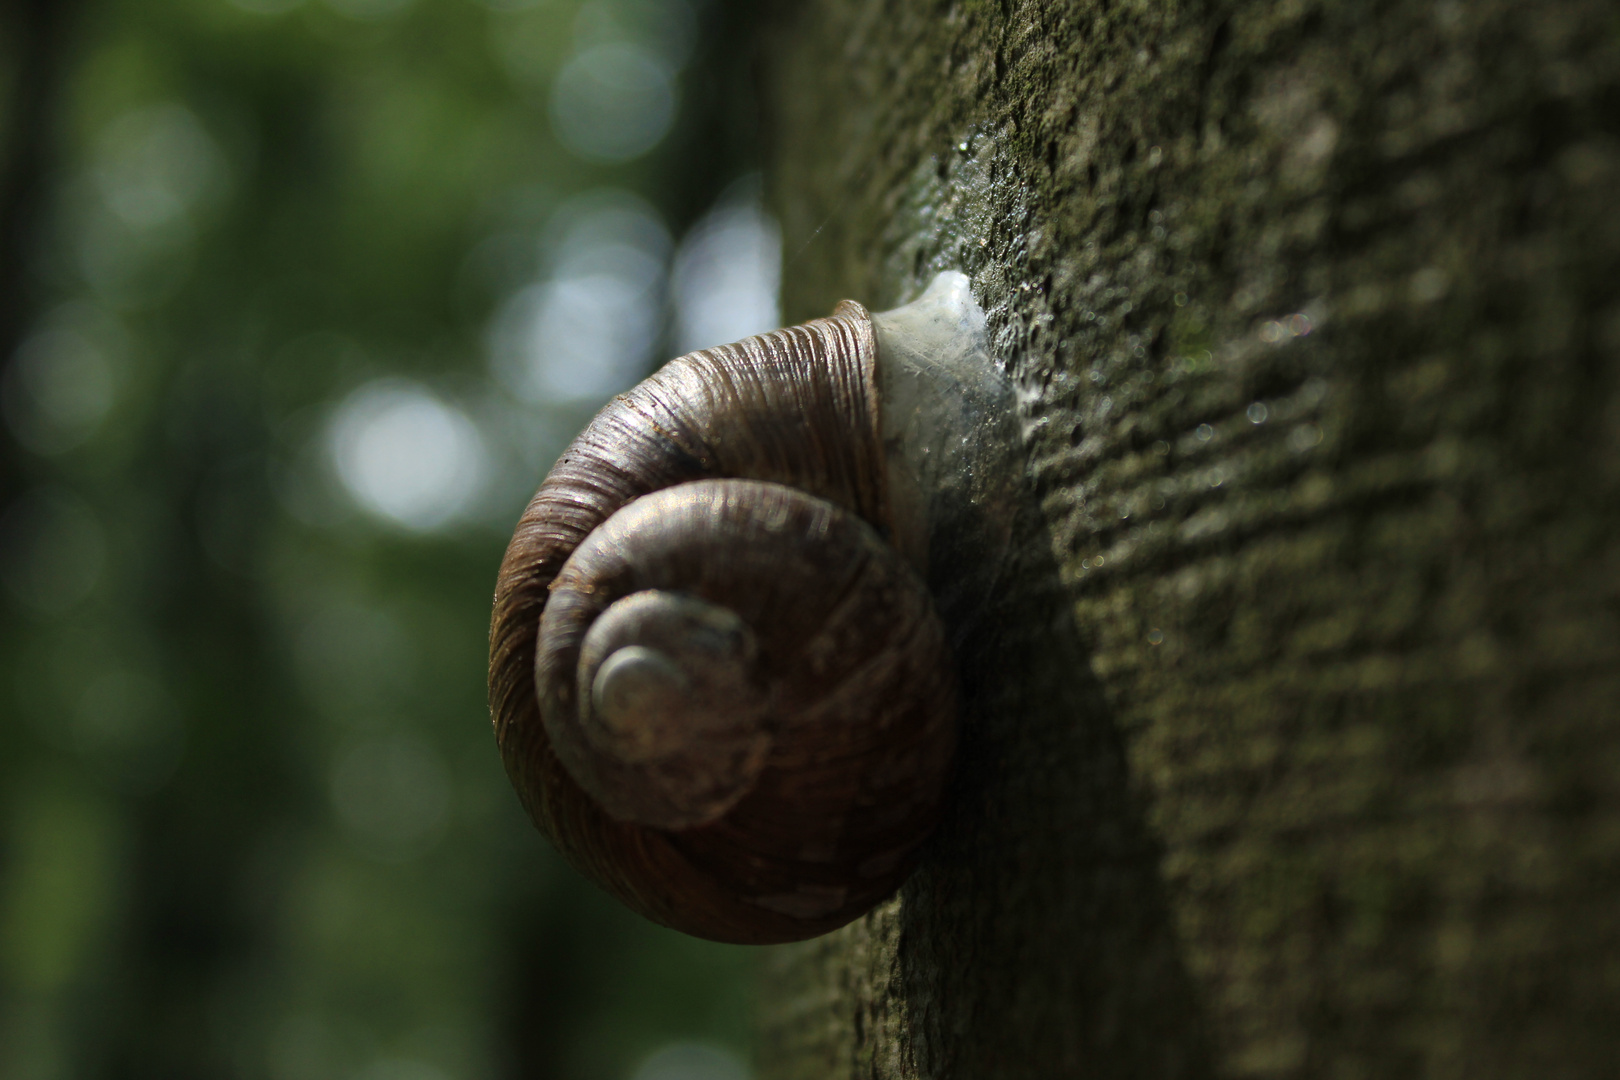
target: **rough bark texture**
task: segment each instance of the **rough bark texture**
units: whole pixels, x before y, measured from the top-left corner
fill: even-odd
[[[847,295],[879,308],[908,297],[942,267],[968,271],[1022,396],[1030,509],[1003,596],[960,659],[972,707],[953,810],[899,898],[836,935],[774,952],[768,964],[761,1067],[765,1078],[1130,1076],[1565,1077],[1611,1075],[1620,1053],[1620,131],[1620,13],[1611,0],[1141,2],[1137,0],[811,0],[779,12],[764,49],[775,199],[786,226],[788,317],[812,317]]]

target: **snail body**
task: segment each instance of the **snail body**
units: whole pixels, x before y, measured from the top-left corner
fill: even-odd
[[[827,318],[681,357],[608,405],[560,458],[521,518],[499,573],[491,633],[490,697],[496,735],[509,775],[532,818],[574,865],[646,917],[698,936],[746,944],[796,940],[831,930],[864,912],[903,882],[940,811],[954,751],[958,694],[946,630],[923,578],[929,557],[928,476],[936,451],[921,465],[898,449],[884,414],[878,321],[848,300]]]

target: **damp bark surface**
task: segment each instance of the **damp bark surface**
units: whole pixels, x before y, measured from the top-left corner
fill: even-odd
[[[1611,0],[1399,4],[1298,0],[1216,3],[808,0],[775,9],[761,47],[773,201],[784,223],[786,317],[812,318],[848,295],[879,309],[912,297],[938,269],[967,272],[1018,393],[1026,506],[996,594],[959,649],[968,706],[954,800],[917,873],[892,902],[834,935],[770,952],[763,969],[762,1077],[1578,1077],[1608,1075],[1620,1054],[1620,16]]]

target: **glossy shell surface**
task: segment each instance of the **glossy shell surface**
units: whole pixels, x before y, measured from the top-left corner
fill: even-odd
[[[662,924],[716,940],[761,943],[812,937],[855,918],[902,882],[939,811],[954,745],[956,692],[946,637],[920,577],[890,544],[898,529],[886,476],[872,321],[864,309],[846,302],[832,317],[680,358],[608,406],[561,458],[520,520],[499,574],[491,636],[490,694],[497,739],[509,774],[532,817],[571,862],[633,908]],[[635,705],[663,682],[680,682],[686,703],[638,729]],[[666,670],[659,657],[678,654],[716,675],[694,679]]]

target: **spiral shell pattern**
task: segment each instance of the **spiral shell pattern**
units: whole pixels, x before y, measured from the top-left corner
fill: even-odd
[[[562,456],[521,518],[498,576],[491,632],[490,701],[497,740],[509,775],[532,818],[573,864],[633,908],[662,924],[715,940],[761,943],[814,937],[859,915],[902,882],[938,813],[954,746],[956,691],[943,630],[921,580],[888,543],[896,528],[885,479],[872,323],[864,307],[845,301],[831,317],[681,357],[606,407]]]

